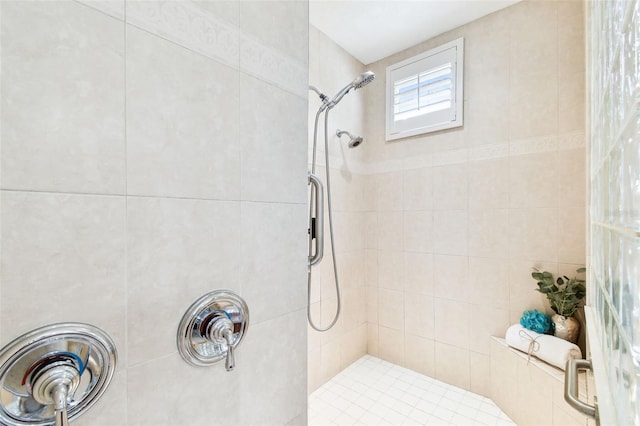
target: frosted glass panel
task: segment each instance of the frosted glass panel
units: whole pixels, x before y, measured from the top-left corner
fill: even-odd
[[[591,163],[590,232],[591,242],[589,300],[597,313],[599,322],[593,330],[600,334],[605,361],[602,367],[606,369],[611,396],[616,405],[617,424],[640,424],[640,278],[640,80],[640,12],[638,1],[620,1],[586,2],[589,9],[588,30],[589,44],[588,59],[590,100]]]

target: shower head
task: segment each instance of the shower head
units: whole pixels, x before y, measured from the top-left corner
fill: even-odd
[[[355,89],[359,89],[363,87],[373,81],[375,77],[375,73],[371,71],[366,71],[366,72],[362,74],[355,79],[352,84],[353,84]]]
[[[375,78],[375,74],[371,71],[367,71],[360,75],[353,81],[342,89],[331,101],[327,106],[330,109],[337,105],[343,97],[353,89],[358,89],[370,83]]]
[[[337,129],[336,134],[339,138],[340,137],[345,134],[351,139],[348,143],[348,147],[350,148],[354,148],[358,146],[363,142],[363,138],[359,136],[354,135],[347,131]]]

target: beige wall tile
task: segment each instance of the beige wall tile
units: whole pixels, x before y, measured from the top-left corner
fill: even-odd
[[[518,323],[524,310],[537,309],[541,311],[550,311],[546,296],[536,291],[537,286],[535,281],[531,276],[532,268],[535,267],[541,270],[545,270],[550,272],[556,276],[558,267],[556,263],[546,262],[518,261],[511,261],[509,272],[509,308],[511,312],[510,324]]]
[[[433,250],[433,213],[429,210],[424,211],[405,211],[403,218],[403,248],[405,252],[414,252],[431,253]]]
[[[307,368],[307,394],[310,394],[322,386],[323,382],[321,377],[321,373],[318,367],[321,363],[321,351],[320,347],[316,348],[309,348],[307,357],[308,361]]]
[[[332,342],[322,345],[321,352],[321,361],[319,366],[321,378],[321,382],[324,383],[333,377],[341,370],[340,349],[340,342],[338,338]]]
[[[91,409],[89,414],[74,418],[74,425],[85,426],[111,426],[115,424],[126,424],[127,418],[127,392],[115,391],[116,390],[126,389],[127,385],[127,371],[120,371],[115,373],[109,386],[108,391],[104,393]]]
[[[363,230],[364,238],[363,243],[365,249],[374,249],[378,248],[378,216],[377,212],[366,212],[364,215]]]
[[[404,296],[404,329],[406,334],[411,335],[419,336],[431,339],[435,338],[435,330],[434,301],[432,296],[407,292]]]
[[[237,71],[138,29],[130,28],[127,33],[127,188],[129,194],[214,199],[238,199],[240,195],[240,162],[238,112],[239,104]],[[212,121],[211,113],[221,119]]]
[[[326,328],[334,321],[337,310],[337,299],[334,292],[334,295],[324,297],[321,302],[320,323],[316,319],[314,323],[319,327]],[[344,316],[338,316],[335,325],[327,331],[321,333],[320,337],[322,346],[339,341],[340,336],[344,331]]]
[[[404,200],[404,210],[428,210],[433,208],[434,201],[433,198],[434,187],[433,168],[421,168],[413,170],[405,170],[403,173],[403,194],[405,194]]]
[[[379,356],[379,328],[377,324],[367,323],[367,353],[373,356]]]
[[[408,368],[431,377],[435,377],[435,343],[433,340],[424,338],[416,335],[406,334],[405,337],[405,366]]]
[[[469,209],[485,209],[490,208],[499,209],[508,207],[509,187],[508,175],[509,175],[509,158],[499,158],[490,160],[473,162],[469,164]]]
[[[434,258],[433,254],[405,252],[404,255],[404,291],[409,292],[430,295],[434,295],[434,284],[435,280],[434,263]]]
[[[585,183],[586,179],[585,172],[584,149],[581,148],[558,152],[558,205],[561,209],[565,207],[582,208],[585,204],[586,192]]]
[[[404,300],[404,293],[400,291],[389,290],[380,288],[378,292],[378,317],[380,325],[386,328],[398,330],[402,333],[404,329],[404,319],[405,315]]]
[[[558,91],[558,48],[557,39],[558,29],[557,12],[555,2],[534,2],[517,3],[510,11],[509,30],[510,43],[509,127],[509,136],[512,140],[547,135],[557,131],[558,123],[557,95]]]
[[[227,407],[215,420],[220,425],[233,423],[237,418],[240,399],[234,397],[240,390],[240,382],[237,377],[226,372],[222,365],[205,369],[195,368],[185,363],[176,352],[168,356],[161,357],[128,369],[127,380],[127,424],[134,425],[180,424],[186,417],[194,424],[206,424],[211,421],[211,413],[206,410],[192,410],[191,402],[207,406],[221,404],[220,407]],[[203,392],[213,381],[226,389],[223,395],[215,395],[210,392]],[[190,383],[176,395],[175,383]],[[239,346],[236,358],[238,366],[242,365],[243,355]],[[168,411],[162,407],[172,407]],[[183,403],[176,403],[176,398]]]
[[[297,142],[304,139],[307,133],[305,120],[291,121],[291,117],[302,111],[306,111],[307,105],[306,100],[290,94],[260,80],[240,74],[240,109],[239,128],[243,130],[243,136],[240,141],[241,145],[242,176],[241,195],[243,200],[258,201],[306,203],[306,181],[299,182],[298,176],[306,174],[306,145]]]
[[[467,255],[468,236],[467,229],[467,210],[449,210],[445,211],[434,211],[434,231],[433,252],[439,254],[462,255]]]
[[[176,352],[175,339],[175,328],[189,306],[202,295],[215,289],[225,288],[239,292],[241,288],[239,271],[240,263],[240,206],[238,202],[219,202],[215,201],[128,197],[127,206],[127,294],[129,365],[135,365],[148,360]],[[252,302],[247,300],[250,306],[252,321],[256,312]],[[224,227],[218,226],[217,223],[226,223]]]
[[[509,247],[511,259],[529,259],[535,261],[555,262],[557,260],[558,240],[557,230],[558,220],[558,209],[554,208],[537,208],[533,209],[511,209],[509,212]]]
[[[298,349],[305,346],[306,337],[305,308],[273,319],[254,325],[237,351],[237,372],[239,377],[235,379],[239,384],[238,394],[243,396],[238,399],[238,419],[232,423],[245,424],[284,424],[305,409],[307,397],[303,389],[307,389],[307,379],[304,373],[307,365],[307,352]],[[268,388],[272,398],[264,398],[263,391]],[[261,375],[255,372],[262,371]],[[277,345],[272,344],[277,341]]]
[[[398,365],[404,365],[404,332],[382,326],[379,326],[379,349],[378,353],[380,358]]]
[[[553,152],[519,156],[510,159],[509,164],[509,206],[512,208],[539,208],[556,207],[558,201],[556,189],[558,184],[557,176],[558,172],[557,167],[557,153]]]
[[[468,215],[468,221],[469,225],[468,236],[469,239],[468,248],[470,256],[486,257],[506,259],[509,251],[508,240],[508,216],[509,214],[507,209],[485,209],[481,210],[469,210]]]
[[[466,209],[468,206],[468,195],[467,164],[456,164],[433,168],[433,208],[436,210],[451,210]]]
[[[98,11],[74,2],[3,2],[2,9],[2,120],[2,188],[8,189],[105,194],[124,194],[125,189],[124,92],[124,24]]]
[[[469,301],[469,281],[468,258],[465,256],[454,256],[434,255],[434,296],[440,298],[465,302]]]
[[[7,342],[37,327],[60,322],[86,322],[101,328],[113,338],[119,351],[121,362],[117,371],[124,369],[127,360],[125,282],[125,201],[123,197],[113,197],[5,191],[1,193],[1,225],[2,255],[0,315],[2,341]]]
[[[319,351],[321,346],[322,340],[322,333],[314,330],[308,323],[308,332],[307,349],[309,353],[313,353],[318,356],[317,360],[319,361]],[[310,315],[312,319],[317,326],[321,319],[321,302],[316,302],[311,304],[310,309]]]
[[[469,349],[475,353],[486,354],[490,354],[490,341],[492,336],[504,337],[506,331],[509,326],[509,310],[504,308],[500,309],[490,307],[483,305],[469,305],[470,312],[469,317]]]
[[[452,345],[465,350],[469,349],[469,323],[470,313],[469,304],[462,302],[436,298],[434,299],[435,331],[435,341]]]
[[[282,2],[268,3],[257,1],[240,2],[240,27],[243,32],[256,38],[301,63],[306,65],[308,58],[308,19],[298,19],[302,16],[308,17],[308,5],[304,2]],[[286,29],[280,24],[287,21]],[[269,19],[263,18],[269,15]]]
[[[514,417],[514,420],[523,425],[531,425],[552,424],[552,398],[542,390],[552,389],[553,383],[553,379],[539,368],[533,364],[527,363],[526,359],[518,357],[516,360],[516,374],[519,379],[517,390],[517,403],[518,415]]]
[[[517,373],[516,357],[511,354],[505,343],[500,343],[492,339],[490,342],[490,397],[500,408],[506,414],[515,422],[515,417],[518,413],[517,399],[518,385],[518,380],[513,380]]]
[[[403,176],[401,172],[381,174],[377,180],[378,186],[377,191],[378,205],[377,207],[378,211],[398,211],[403,209]]]
[[[497,259],[477,257],[469,257],[469,274],[468,287],[469,301],[472,303],[497,308],[503,308],[509,306],[509,274],[508,261],[501,259]]]
[[[79,0],[79,2],[103,12],[118,19],[123,20],[125,13],[125,0]]]
[[[489,398],[490,398],[491,381],[490,356],[485,354],[470,352],[470,391]]]
[[[380,211],[378,214],[378,249],[383,250],[403,250],[403,211]]]
[[[345,333],[341,337],[342,359],[343,368],[347,367],[362,357],[367,354],[367,327],[364,323],[352,328],[351,328]]]
[[[463,349],[436,341],[435,346],[435,378],[466,390],[470,390],[470,373],[469,354],[468,350]]]
[[[402,251],[378,251],[378,288],[390,289],[399,291],[403,291],[403,277],[404,257]]]
[[[584,42],[584,27],[583,4],[572,5],[568,2],[558,2],[558,22],[562,23],[558,28],[558,50],[563,53],[559,55],[558,73],[559,77],[559,132],[584,131],[585,125],[584,119],[585,85],[585,56],[584,48],[580,48]]]
[[[559,85],[558,100],[559,127],[558,130],[561,134],[567,132],[584,131],[585,127],[585,113],[584,109],[585,99],[585,76],[584,72],[576,72],[569,77],[561,74],[562,78]]]
[[[509,136],[511,140],[517,140],[544,136],[556,133],[558,129],[558,80],[557,73],[550,73],[546,70],[541,72],[520,72],[517,67],[510,74],[511,78],[509,92],[510,96],[509,103]],[[556,62],[544,61],[552,69],[557,66]]]
[[[372,323],[378,323],[378,287],[367,286],[366,289],[367,305],[366,303],[367,318],[367,322]]]
[[[127,23],[142,29],[159,37],[185,47],[200,54],[230,65],[236,69],[239,67],[240,33],[232,26],[238,24],[237,9],[229,11],[222,7],[215,8],[205,6],[200,2],[175,2],[163,0],[152,1],[138,0],[125,1]],[[235,14],[235,22],[231,25],[227,24],[230,14]],[[185,26],[185,22],[198,24]]]
[[[365,249],[364,252],[365,261],[364,272],[364,284],[367,286],[378,287],[378,250],[373,250]]]
[[[304,307],[306,303],[306,289],[304,285],[298,285],[293,287],[269,285],[265,283],[297,282],[298,278],[306,275],[306,248],[307,242],[304,234],[298,231],[306,227],[306,206],[297,204],[259,203],[242,202],[241,207],[241,259],[240,274],[242,295],[251,307],[252,325]],[[331,289],[328,294],[335,295],[335,289]],[[224,250],[224,244],[217,249]]]
[[[584,229],[585,231],[585,218],[586,214],[584,208],[563,208],[559,209],[558,226],[558,261],[563,263],[584,264],[586,251]]]

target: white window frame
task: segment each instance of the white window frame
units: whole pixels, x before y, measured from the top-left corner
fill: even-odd
[[[463,98],[464,41],[462,37],[418,55],[387,67],[386,72],[386,141],[392,140],[463,126]],[[421,115],[397,122],[394,121],[394,83],[411,75],[415,75],[450,61],[452,65],[452,104],[450,108]]]

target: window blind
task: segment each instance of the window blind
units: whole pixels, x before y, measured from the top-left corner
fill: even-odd
[[[386,139],[391,140],[461,126],[463,122],[462,110],[463,98],[463,39],[460,38],[398,63],[387,67],[386,128]]]
[[[394,82],[394,122],[426,114],[433,112],[451,108],[452,104],[452,78],[453,64],[449,62],[439,67],[424,71],[408,78]]]

